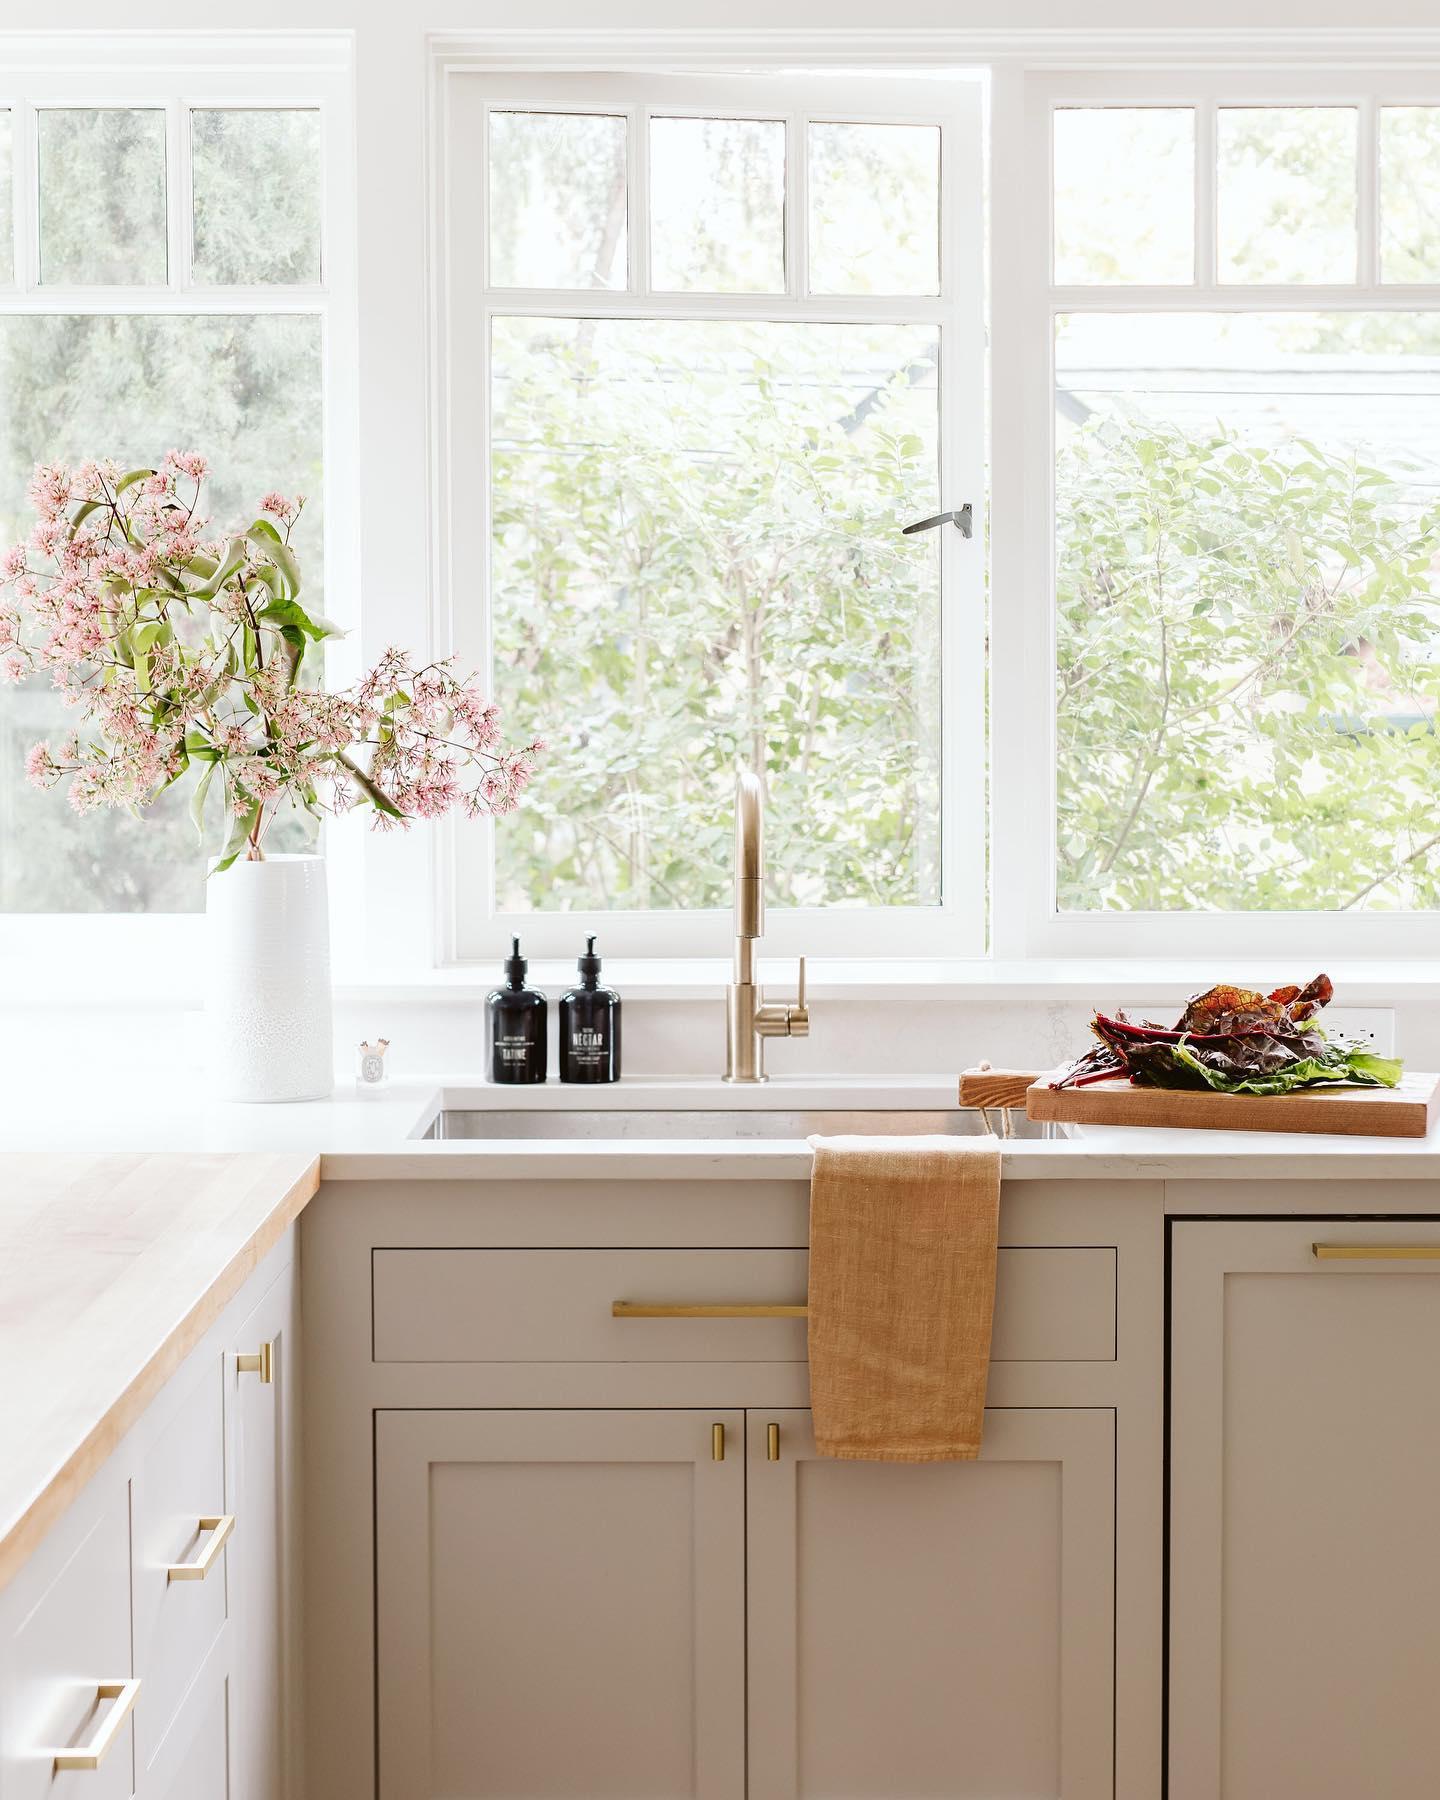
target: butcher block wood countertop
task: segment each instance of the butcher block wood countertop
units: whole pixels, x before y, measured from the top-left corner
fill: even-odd
[[[319,1187],[319,1159],[302,1153],[0,1154],[0,1491],[0,1587],[10,1580]]]

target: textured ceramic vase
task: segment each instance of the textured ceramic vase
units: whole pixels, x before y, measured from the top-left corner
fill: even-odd
[[[212,1088],[219,1099],[258,1102],[301,1101],[329,1096],[334,1080],[328,914],[325,864],[317,855],[274,855],[262,861],[239,860],[207,881],[208,981],[206,1006]]]

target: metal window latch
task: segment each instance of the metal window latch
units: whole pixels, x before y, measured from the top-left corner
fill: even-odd
[[[947,511],[912,523],[903,527],[903,535],[909,535],[941,526],[947,522],[952,522],[966,539],[973,538],[973,513],[971,504],[967,503],[957,510]]]

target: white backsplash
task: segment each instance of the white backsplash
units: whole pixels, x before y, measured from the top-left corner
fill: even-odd
[[[1055,1065],[1084,1046],[1090,998],[992,996],[971,989],[927,994],[914,990],[852,999],[816,998],[809,1040],[772,1042],[767,1048],[768,1068],[777,1075],[896,1075],[956,1070],[985,1058],[998,1067],[1032,1068]],[[204,1038],[198,1012],[129,1007],[101,1010],[9,1007],[0,1041],[0,1075],[7,1089],[32,1090],[37,1076],[81,1097],[93,1085],[123,1091],[128,1083],[172,1084],[179,1104],[201,1078]],[[336,1051],[343,1080],[351,1078],[354,1045],[380,1034],[390,1038],[389,1071],[396,1080],[423,1074],[478,1081],[484,1070],[483,997],[359,1002],[347,995],[336,1007]],[[624,1003],[624,1070],[628,1076],[719,1075],[723,1066],[724,1026],[720,1000],[628,998]],[[1440,1069],[1440,1007],[1427,996],[1394,1000],[1397,1050],[1414,1068]]]

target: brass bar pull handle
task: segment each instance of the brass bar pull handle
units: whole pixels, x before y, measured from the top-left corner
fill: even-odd
[[[184,1580],[203,1581],[214,1565],[234,1529],[236,1515],[210,1515],[201,1517],[198,1521],[199,1531],[209,1534],[208,1540],[198,1559],[192,1562],[169,1565],[167,1569],[167,1583]]]
[[[114,1701],[96,1733],[83,1748],[68,1748],[56,1751],[53,1760],[53,1772],[97,1770],[116,1740],[135,1703],[141,1684],[140,1678],[99,1682],[96,1689],[97,1699]]]
[[[668,1319],[691,1318],[695,1319],[804,1318],[809,1314],[806,1303],[713,1303],[669,1302],[648,1303],[617,1300],[612,1303],[612,1316],[619,1319]]]
[[[767,1460],[771,1462],[778,1462],[780,1458],[780,1428],[778,1422],[772,1422],[767,1425]]]
[[[1440,1244],[1330,1244],[1312,1243],[1312,1253],[1317,1260],[1326,1261],[1440,1261]]]
[[[243,1353],[236,1356],[237,1373],[258,1373],[262,1384],[271,1384],[273,1380],[273,1345],[269,1341],[262,1343],[257,1353]]]
[[[725,1459],[725,1425],[721,1422],[717,1422],[712,1425],[712,1461],[721,1462]]]

